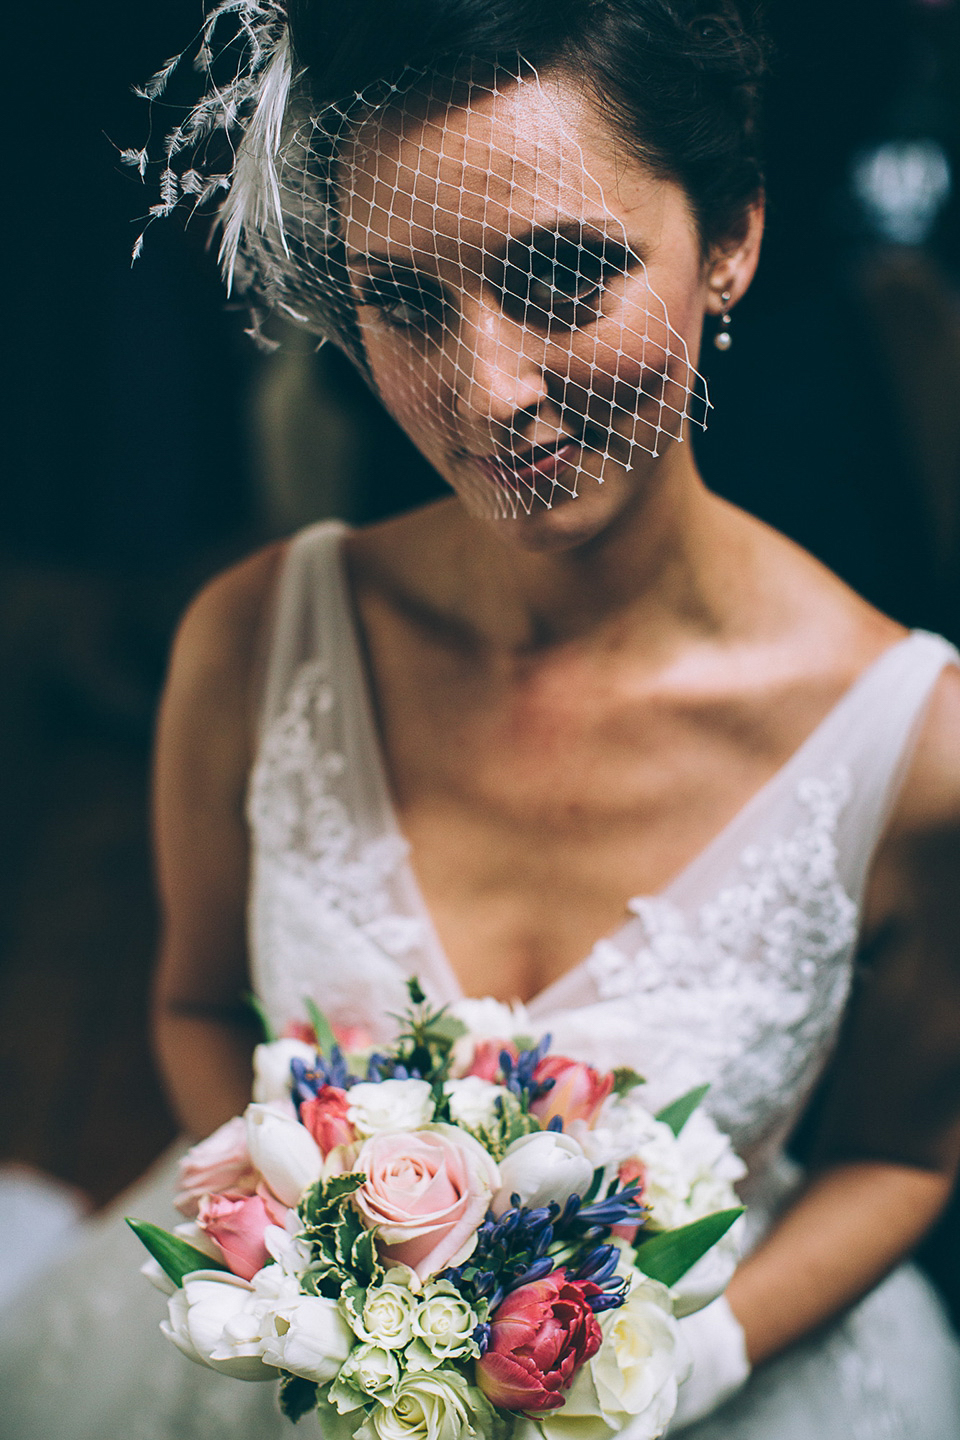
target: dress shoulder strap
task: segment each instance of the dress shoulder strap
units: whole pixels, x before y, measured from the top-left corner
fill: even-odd
[[[338,520],[317,523],[297,533],[289,542],[277,577],[268,632],[258,727],[261,737],[283,710],[293,679],[306,663],[329,667],[335,662],[336,632],[342,623],[342,584],[340,574],[340,545],[346,526]]]
[[[843,861],[844,879],[849,895],[860,899],[873,854],[894,807],[915,750],[931,696],[945,667],[960,663],[957,649],[942,637],[923,631],[914,631],[877,660],[836,709],[820,740],[821,759],[847,766],[851,777],[850,795],[838,825],[837,842]]]

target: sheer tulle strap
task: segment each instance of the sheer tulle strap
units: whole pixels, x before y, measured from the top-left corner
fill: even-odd
[[[939,635],[917,630],[889,651],[870,669],[839,709],[828,739],[837,761],[849,766],[853,780],[851,794],[837,829],[845,888],[854,900],[860,899],[873,854],[893,808],[914,753],[932,693],[945,667],[960,663],[957,649]]]
[[[280,570],[272,603],[272,616],[259,718],[261,737],[282,711],[294,677],[305,663],[332,663],[330,626],[337,624],[339,607],[330,605],[331,589],[338,584],[338,553],[345,526],[340,521],[325,521],[302,530],[290,540]]]

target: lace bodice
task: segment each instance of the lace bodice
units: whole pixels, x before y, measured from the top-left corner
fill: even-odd
[[[647,1076],[651,1103],[664,1103],[697,1084],[710,1083],[707,1106],[749,1163],[745,1198],[761,1209],[772,1204],[782,1166],[781,1147],[829,1055],[849,990],[861,898],[870,858],[895,794],[926,699],[944,665],[958,657],[941,638],[915,631],[871,665],[793,756],[680,875],[658,895],[634,898],[624,925],[528,1005],[530,1027],[553,1035],[555,1049],[604,1066],[629,1065]],[[389,1013],[404,1004],[406,977],[414,972],[438,1002],[463,998],[416,885],[390,799],[340,555],[341,526],[330,524],[306,530],[291,544],[280,581],[266,686],[261,744],[250,785],[249,816],[252,833],[251,938],[254,979],[265,1006],[278,1027],[303,1014],[303,996],[311,994],[334,1020],[386,1033]]]

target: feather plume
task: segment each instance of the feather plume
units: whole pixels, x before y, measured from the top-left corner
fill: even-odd
[[[232,290],[237,253],[244,231],[250,229],[263,233],[270,225],[275,228],[285,254],[289,254],[285,233],[276,163],[281,144],[282,130],[292,79],[292,62],[288,31],[284,29],[260,77],[257,104],[238,150],[230,188],[221,211],[223,234],[219,255],[229,294]]]

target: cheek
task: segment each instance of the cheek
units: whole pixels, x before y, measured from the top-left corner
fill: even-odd
[[[428,458],[449,427],[452,414],[452,394],[442,352],[420,331],[392,331],[378,325],[363,328],[366,355],[376,393],[389,413]]]
[[[555,350],[550,359],[564,407],[602,428],[623,429],[626,422],[641,417],[643,433],[633,430],[633,438],[645,444],[647,426],[677,435],[682,415],[695,415],[703,383],[690,360],[695,353],[698,321],[692,286],[674,291],[668,306],[643,278],[630,284],[617,310],[601,318],[595,325],[573,335],[566,351]]]

